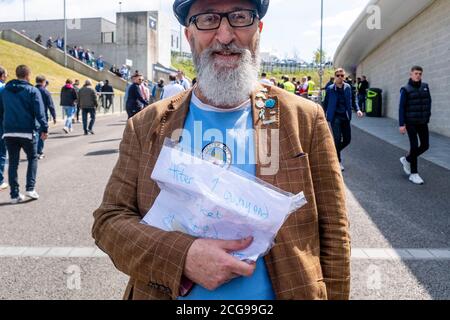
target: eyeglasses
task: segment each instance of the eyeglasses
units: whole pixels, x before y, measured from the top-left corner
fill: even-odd
[[[226,13],[205,13],[199,14],[192,16],[189,20],[189,24],[195,24],[198,30],[214,30],[219,29],[223,18],[226,17],[231,27],[239,28],[248,27],[254,24],[255,18],[259,18],[256,10],[239,10],[235,11]]]
[[[338,74],[340,75],[334,75],[339,78],[343,78],[346,76],[342,74]]]

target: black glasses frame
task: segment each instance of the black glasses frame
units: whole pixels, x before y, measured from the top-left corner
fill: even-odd
[[[248,27],[254,24],[255,20],[255,18],[259,19],[259,16],[257,10],[241,9],[243,10],[236,10],[231,12],[221,13],[211,12],[201,13],[193,16],[188,20],[189,25],[194,24],[195,24],[196,28],[201,31],[208,31],[215,30],[219,29],[222,22],[223,18],[227,18],[229,24],[234,28],[243,28]],[[213,28],[200,28],[197,24],[197,18],[202,15],[206,15],[204,14],[214,14],[220,16],[220,21],[217,27]],[[238,12],[242,12],[241,11],[251,12],[252,14],[252,18],[251,22],[247,25],[241,26],[234,26],[231,22],[229,16],[234,13]]]

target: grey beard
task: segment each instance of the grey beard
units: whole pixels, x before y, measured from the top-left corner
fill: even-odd
[[[194,62],[197,72],[198,86],[203,96],[207,99],[209,104],[218,107],[234,107],[239,105],[249,99],[251,94],[258,85],[258,78],[260,66],[260,54],[258,49],[253,57],[249,49],[241,49],[233,45],[220,45],[204,50],[201,55],[193,54]],[[216,64],[213,57],[213,53],[221,50],[225,50],[241,54],[241,58],[236,68],[232,69],[228,68],[224,68]]]

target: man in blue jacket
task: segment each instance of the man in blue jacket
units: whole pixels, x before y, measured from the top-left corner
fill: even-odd
[[[6,147],[3,138],[3,134],[2,123],[0,120],[0,191],[6,190],[9,186],[5,181],[4,178],[4,171],[6,160]],[[7,70],[0,66],[0,93],[1,95],[1,91],[4,89],[6,78],[7,80]]]
[[[44,110],[47,123],[49,120],[48,112],[50,112],[54,125],[57,122],[56,117],[56,112],[53,100],[50,92],[47,90],[48,82],[43,74],[36,77],[36,88],[40,91],[44,105]],[[38,159],[42,159],[45,158],[44,152],[44,140],[39,138],[37,150],[38,155]]]
[[[144,80],[143,76],[139,73],[135,73],[132,78],[133,84],[128,88],[127,93],[126,109],[129,119],[135,115],[141,111],[141,110],[149,105],[149,101],[145,100],[143,96],[141,86]]]
[[[352,107],[353,103],[352,100],[353,96],[352,87],[348,84],[344,82],[345,77],[345,73],[344,69],[340,68],[335,71],[335,84],[327,87],[326,97],[323,105],[326,112],[327,119],[331,126],[337,151],[338,156],[342,172],[345,169],[342,162],[341,154],[342,150],[349,146],[351,142],[351,127],[350,123],[352,119]],[[358,117],[363,117],[363,114],[360,110],[358,105],[356,104],[357,113]]]
[[[18,173],[17,175],[21,148],[26,153],[28,162],[26,192],[26,196],[34,200],[40,199],[35,189],[38,159],[37,152],[37,145],[38,141],[37,132],[41,132],[41,139],[46,140],[48,136],[48,124],[45,115],[44,106],[41,94],[38,89],[34,87],[30,84],[31,72],[30,68],[24,65],[19,65],[16,70],[17,79],[9,82],[0,94],[0,121],[3,126],[3,135],[9,156],[9,182],[11,190],[11,203],[16,204],[25,200],[25,196],[19,193]]]

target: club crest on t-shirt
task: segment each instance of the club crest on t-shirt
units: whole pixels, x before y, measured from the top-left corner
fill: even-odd
[[[223,168],[229,168],[232,163],[232,155],[231,151],[229,147],[223,143],[219,142],[212,142],[204,147],[202,152],[202,156],[203,160],[209,161]]]

